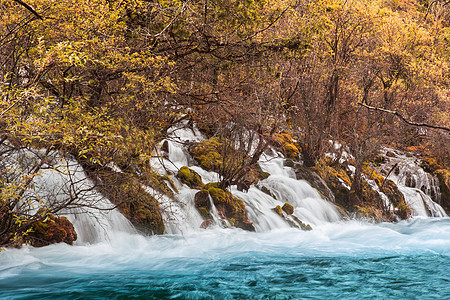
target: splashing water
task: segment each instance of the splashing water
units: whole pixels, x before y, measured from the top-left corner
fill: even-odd
[[[214,229],[191,232],[185,235],[171,235],[147,237],[125,233],[117,234],[111,241],[82,246],[71,246],[60,244],[39,248],[26,247],[20,250],[12,249],[0,252],[0,299],[91,298],[116,298],[139,297],[150,299],[183,299],[306,298],[321,299],[325,298],[342,299],[407,298],[448,299],[450,295],[448,276],[450,269],[450,218],[422,219],[394,224],[372,224],[353,221],[322,224],[308,232],[285,228],[266,232],[252,233],[236,229]]]
[[[431,198],[434,197],[439,203],[440,196],[440,192],[437,178],[426,172],[420,166],[420,160],[413,156],[405,154],[390,148],[385,148],[384,153],[388,162],[381,167],[389,175],[389,179],[393,180],[405,197],[405,200],[412,210],[413,216],[428,217],[446,217],[447,215],[442,207]],[[391,154],[388,157],[387,153]]]

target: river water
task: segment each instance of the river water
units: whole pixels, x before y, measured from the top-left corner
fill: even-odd
[[[130,298],[153,299],[378,299],[450,299],[450,218],[418,218],[394,224],[376,224],[354,221],[344,221],[324,224],[316,227],[311,231],[284,229],[252,233],[236,229],[210,228],[181,235],[145,236],[118,232],[112,235],[109,241],[75,246],[60,244],[39,248],[25,247],[21,249],[10,249],[0,252],[0,299],[125,299]]]

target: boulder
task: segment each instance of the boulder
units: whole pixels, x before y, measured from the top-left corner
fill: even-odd
[[[183,166],[183,167],[179,169],[177,176],[183,183],[194,189],[202,189],[204,185],[201,178],[199,174],[194,171],[186,166]]]
[[[50,245],[50,244],[63,242],[68,244],[72,244],[77,239],[77,235],[74,228],[72,223],[65,217],[48,216],[44,221],[38,221],[32,225],[32,231],[24,238],[25,242],[30,244],[35,247],[40,247]]]

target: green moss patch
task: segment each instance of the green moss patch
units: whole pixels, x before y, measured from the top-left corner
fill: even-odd
[[[293,137],[289,134],[284,132],[282,133],[278,133],[274,135],[274,139],[275,145],[276,146],[282,151],[286,158],[295,159],[293,160],[298,159],[300,150],[299,149],[300,147],[294,143]]]
[[[94,179],[100,192],[108,198],[112,203],[116,205],[121,213],[130,220],[133,225],[139,230],[145,233],[152,234],[163,234],[165,229],[158,202],[154,197],[145,191],[137,177],[133,174],[116,172],[109,168],[103,168],[90,173],[90,177]],[[146,175],[146,182],[153,182],[153,187],[156,185],[164,190],[169,189],[166,185],[161,185],[162,178]],[[155,179],[159,183],[155,185]]]
[[[221,146],[222,148],[222,143],[218,137],[213,137],[213,138],[201,142],[196,144],[189,148],[189,151],[191,155],[198,163],[203,169],[210,171],[219,171],[222,166],[223,162],[223,157],[220,151]]]
[[[195,205],[202,216],[206,219],[211,219],[209,198],[210,196],[220,216],[224,219],[227,219],[232,226],[250,231],[255,231],[253,224],[248,219],[244,202],[241,200],[233,196],[228,190],[220,189],[217,183],[206,184],[204,189],[196,193],[195,198]]]
[[[177,177],[185,184],[194,189],[201,189],[205,186],[199,174],[194,171],[186,166],[183,166],[178,172]]]

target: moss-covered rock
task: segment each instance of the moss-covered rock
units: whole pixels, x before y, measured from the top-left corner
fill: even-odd
[[[231,198],[227,192],[226,194],[226,190],[214,187],[209,187],[208,191],[215,205],[224,204],[226,204]]]
[[[299,146],[295,144],[291,135],[287,133],[283,132],[282,133],[278,133],[274,135],[274,140],[275,146],[276,146],[282,151],[286,158],[294,159],[298,159],[300,151]]]
[[[325,162],[324,160],[320,160],[316,165],[316,166],[311,168],[314,172],[318,174],[325,182],[328,187],[334,195],[335,202],[346,209],[352,211],[354,203],[349,196],[350,188],[352,184],[352,180],[344,169],[342,165],[336,165],[332,167]]]
[[[222,143],[218,137],[213,137],[213,138],[197,143],[190,147],[189,146],[189,151],[191,155],[198,163],[203,169],[210,171],[219,171],[223,164],[223,157],[220,152],[221,146],[222,148]]]
[[[144,184],[151,187],[155,190],[162,194],[166,195],[170,197],[173,197],[175,193],[179,193],[174,183],[168,174],[162,175],[155,173],[151,170],[147,169],[142,172],[143,174],[139,176],[133,176],[137,179]],[[134,175],[130,173],[123,173],[130,175]]]
[[[231,146],[229,141],[222,138],[215,137],[195,144],[188,148],[191,155],[203,169],[210,171],[220,172],[224,170],[234,170],[230,173],[237,171],[236,174],[239,174],[238,179],[234,178],[227,178],[230,180],[235,180],[239,182],[234,182],[231,184],[237,184],[239,190],[248,190],[251,185],[270,176],[270,174],[261,170],[258,164],[246,165],[245,164],[252,160],[246,154],[241,151],[236,150]],[[235,158],[239,156],[239,160]]]
[[[388,197],[394,208],[394,213],[401,219],[408,219],[411,215],[411,210],[407,204],[404,197],[403,193],[399,190],[396,184],[391,180],[384,177],[368,164],[363,164],[363,171],[368,177],[370,179],[374,180],[378,186],[381,192],[385,194]],[[389,215],[386,211],[385,214],[388,220],[393,219],[393,216]],[[373,192],[366,197],[373,197]],[[381,202],[381,198],[379,201]]]
[[[233,196],[229,191],[218,188],[218,183],[210,183],[204,186],[206,188],[196,193],[195,198],[195,205],[202,216],[206,219],[211,219],[209,196],[211,198],[218,212],[219,216],[223,219],[228,220],[231,225],[235,227],[250,231],[255,231],[253,224],[248,219],[247,214],[245,209],[245,205],[243,201]]]
[[[306,167],[296,165],[294,170],[296,174],[297,179],[305,180],[314,188],[319,192],[322,197],[330,202],[335,202],[335,196],[322,177],[312,170]]]
[[[363,219],[371,221],[380,222],[385,222],[386,220],[383,211],[375,207],[370,205],[360,206],[356,205],[355,208],[354,214],[356,218]]]
[[[286,220],[287,220],[289,224],[293,227],[298,228],[305,231],[308,231],[312,230],[312,226],[303,222],[294,215],[290,215]]]
[[[426,157],[422,157],[421,164],[421,166],[426,172],[433,173],[437,170],[439,169],[439,165],[437,159],[433,157],[425,156]]]
[[[201,189],[205,186],[199,174],[194,171],[186,166],[183,166],[183,167],[179,169],[177,176],[183,183],[194,189]]]
[[[77,235],[74,228],[72,223],[65,217],[48,216],[45,221],[39,221],[33,224],[31,228],[31,232],[24,237],[24,241],[36,247],[40,247],[50,245],[50,244],[63,242],[71,245],[77,239]]]
[[[288,215],[292,215],[294,211],[294,207],[290,204],[288,203],[286,203],[282,206],[282,210]]]
[[[165,228],[159,207],[158,201],[143,188],[139,179],[145,180],[146,183],[152,181],[154,185],[152,187],[160,186],[156,190],[160,188],[170,190],[166,185],[162,188],[161,179],[156,176],[150,176],[147,174],[145,178],[139,178],[133,174],[116,172],[110,168],[102,167],[101,169],[89,170],[89,175],[95,182],[99,191],[109,199],[112,203],[116,205],[121,213],[130,220],[133,225],[139,230],[145,233],[152,234],[164,234]],[[158,184],[153,182],[158,181]]]
[[[410,217],[411,211],[406,202],[403,195],[393,181],[385,178],[380,174],[368,163],[362,164],[362,171],[367,179],[373,180],[377,185],[379,190],[385,194],[390,200],[394,207],[394,212],[390,211],[388,208],[384,207],[384,202],[377,190],[364,180],[361,180],[358,195],[352,188],[354,179],[344,170],[345,166],[337,164],[330,165],[325,161],[321,159],[312,169],[322,177],[335,196],[335,202],[346,210],[354,213],[356,217],[371,218],[377,221],[391,221],[395,220],[397,216],[402,219],[406,219]]]
[[[284,203],[283,207],[279,206],[279,205],[272,209],[275,213],[285,220],[291,227],[297,228],[308,231],[313,229],[312,228],[309,224],[307,224],[303,223],[303,222],[294,215],[293,216],[294,208],[294,207],[288,203]],[[284,210],[285,214],[282,214]]]
[[[281,217],[283,217],[283,212],[282,207],[278,205],[279,206],[277,206],[274,208],[272,209]]]

